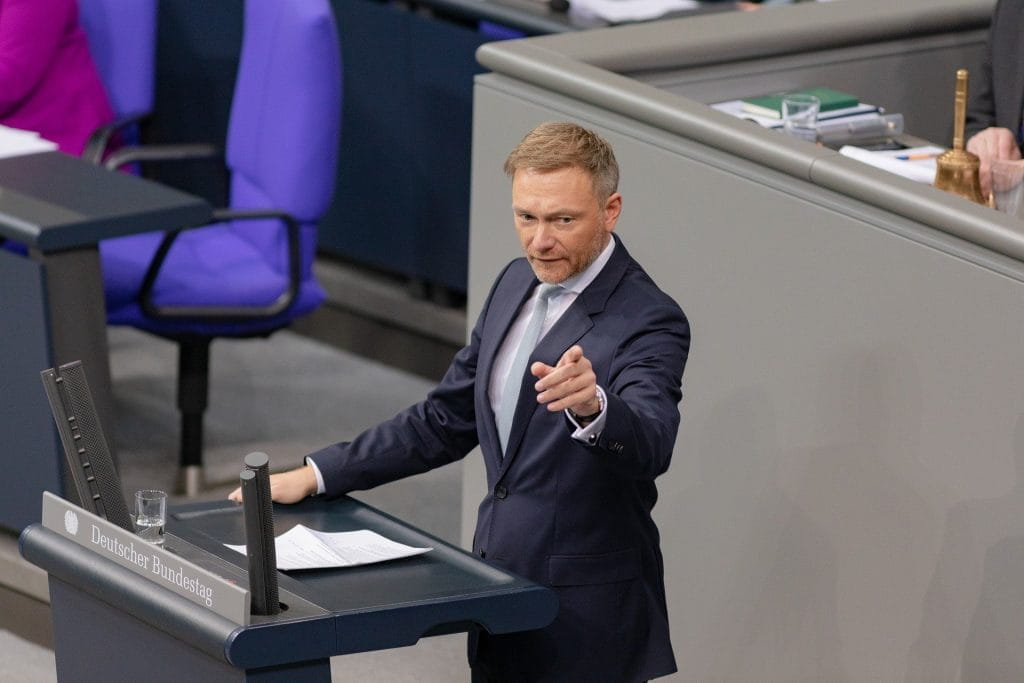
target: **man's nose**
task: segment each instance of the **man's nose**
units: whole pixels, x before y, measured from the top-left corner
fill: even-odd
[[[549,249],[554,245],[553,230],[547,223],[540,222],[534,234],[532,241],[532,246],[538,250],[545,250]]]

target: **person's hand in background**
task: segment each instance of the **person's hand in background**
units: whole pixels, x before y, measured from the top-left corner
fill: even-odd
[[[992,179],[991,170],[993,161],[1000,160],[1016,160],[1021,159],[1021,154],[1015,137],[1011,131],[1005,128],[989,127],[975,134],[967,141],[966,149],[979,157],[980,163],[979,175],[982,193],[987,198],[992,191]]]

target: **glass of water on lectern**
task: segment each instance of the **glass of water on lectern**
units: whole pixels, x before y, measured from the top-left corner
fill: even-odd
[[[811,142],[815,142],[817,138],[817,118],[820,107],[820,100],[816,96],[799,93],[795,93],[784,96],[781,106],[784,131],[792,136]]]
[[[166,506],[167,494],[159,490],[138,490],[135,495],[135,511],[136,517],[135,522],[136,534],[145,541],[161,546],[164,542],[164,530],[166,518]]]

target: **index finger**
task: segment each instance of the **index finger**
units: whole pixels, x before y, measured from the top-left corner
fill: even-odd
[[[562,366],[569,363],[573,363],[579,361],[583,356],[583,349],[578,345],[574,345],[565,352],[563,354],[558,361],[557,366]]]

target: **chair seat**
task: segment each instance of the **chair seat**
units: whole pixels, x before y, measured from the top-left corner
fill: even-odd
[[[238,234],[230,224],[215,224],[182,232],[171,247],[153,290],[154,303],[159,306],[264,306],[274,302],[288,287],[288,276],[274,268],[253,244]],[[103,241],[100,245],[101,266],[103,270],[108,320],[110,324],[132,325],[159,335],[174,336],[193,334],[212,336],[249,336],[268,332],[285,325],[297,316],[310,312],[324,300],[324,293],[313,278],[303,281],[292,308],[273,317],[246,321],[224,321],[197,319],[162,319],[149,317],[142,311],[139,298],[143,280],[164,233],[146,233]]]

